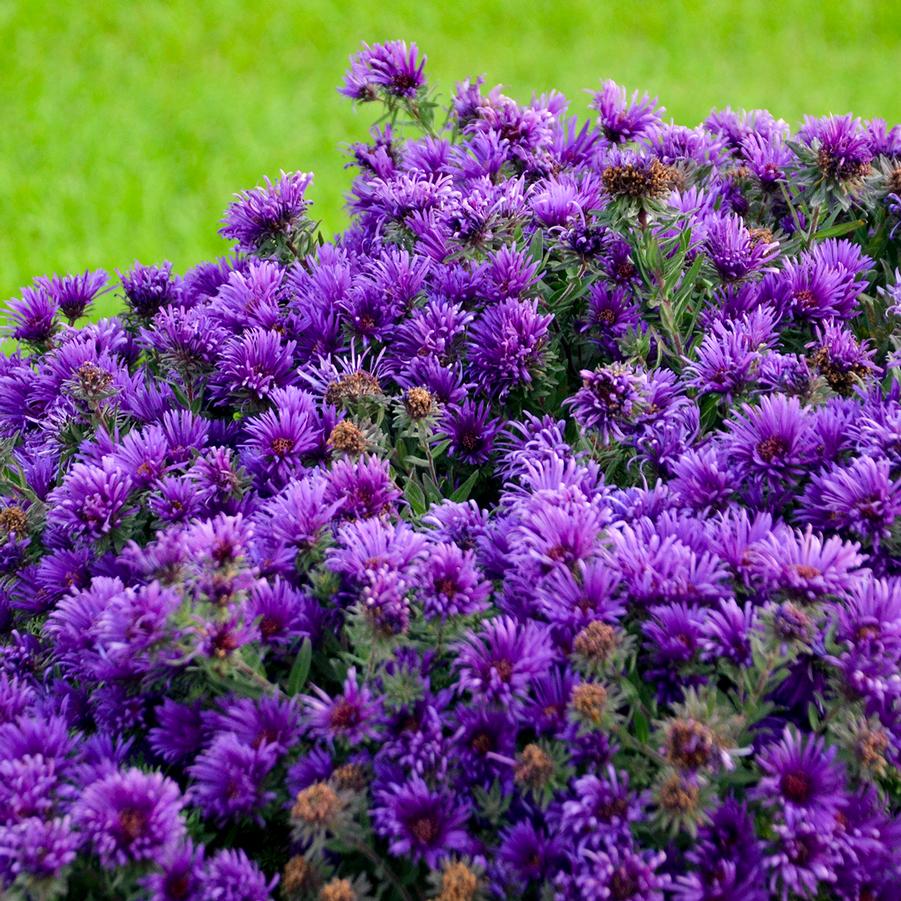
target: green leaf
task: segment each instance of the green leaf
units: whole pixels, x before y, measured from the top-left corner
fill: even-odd
[[[413,512],[416,516],[420,516],[426,512],[428,505],[424,492],[420,485],[411,477],[407,482],[404,490],[404,494]]]
[[[286,693],[290,696],[294,697],[305,684],[309,674],[312,660],[312,645],[309,638],[305,638],[290,671],[287,682]]]
[[[464,483],[451,494],[451,500],[455,502],[462,502],[468,499],[471,491],[475,484],[481,471],[477,469],[466,479]]]
[[[866,224],[861,218],[850,222],[839,223],[819,230],[814,235],[815,240],[823,240],[844,235],[854,231]]]

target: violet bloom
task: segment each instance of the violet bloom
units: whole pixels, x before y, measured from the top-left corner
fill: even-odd
[[[662,123],[661,114],[666,110],[662,107],[658,107],[656,98],[652,101],[647,94],[641,95],[635,90],[630,99],[625,88],[610,79],[603,83],[601,91],[594,93],[591,105],[599,113],[597,121],[606,138],[613,143],[626,143],[640,136],[651,127]]]
[[[48,341],[57,328],[56,315],[59,302],[43,287],[31,288],[27,287],[22,289],[22,297],[8,301],[8,321],[7,330],[11,338],[33,344],[42,344]]]
[[[351,666],[344,681],[342,693],[332,698],[320,688],[313,686],[314,695],[304,695],[302,699],[305,709],[305,721],[312,734],[332,744],[337,740],[344,740],[352,746],[378,736],[378,718],[381,704],[380,699],[374,698],[367,685],[358,685],[356,669]]]
[[[533,623],[519,624],[512,617],[504,616],[485,621],[479,631],[469,631],[458,646],[456,666],[459,672],[459,686],[486,701],[510,705],[525,699],[533,679],[546,670],[553,657],[549,635],[546,628]]]
[[[615,363],[592,371],[584,370],[580,372],[583,387],[564,403],[572,407],[573,416],[583,428],[598,432],[602,441],[621,440],[646,403],[647,385],[646,375],[636,368],[623,364]]]
[[[608,846],[605,850],[596,852],[588,851],[576,870],[575,881],[579,897],[585,901],[604,901],[615,898],[625,901],[663,901],[665,889],[670,885],[671,876],[657,872],[667,857],[663,852],[640,852],[624,846]]]
[[[144,773],[134,768],[125,771],[115,772],[91,784],[84,790],[73,808],[73,816],[77,824],[93,845],[105,867],[124,866],[134,861],[152,860],[180,842],[185,834],[185,827],[180,815],[183,804],[179,788],[174,782],[158,773]]]
[[[735,462],[748,473],[766,479],[798,477],[811,462],[813,451],[808,413],[796,398],[777,394],[762,397],[758,406],[743,405],[739,417],[728,422],[727,446]]]
[[[13,881],[20,877],[41,881],[58,879],[68,866],[74,862],[82,839],[73,828],[71,817],[66,816],[47,820],[40,817],[28,817],[0,826],[0,880],[6,875]]]
[[[377,831],[388,840],[391,853],[397,856],[407,855],[416,862],[423,861],[434,869],[442,859],[454,853],[467,852],[471,841],[464,827],[469,812],[454,795],[432,791],[420,777],[414,777],[405,783],[392,785],[379,793],[373,813]]]
[[[106,284],[108,275],[104,270],[99,269],[93,272],[89,270],[80,275],[54,276],[50,278],[43,278],[36,280],[56,302],[60,311],[71,325],[84,315],[97,295]]]
[[[247,253],[265,252],[281,241],[290,242],[298,229],[306,223],[306,213],[309,203],[304,196],[312,180],[312,174],[300,172],[283,173],[275,183],[265,178],[265,187],[257,187],[238,194],[235,201],[226,209],[220,233],[223,237],[237,241],[238,250]]]
[[[262,822],[261,810],[274,796],[264,788],[266,778],[279,759],[276,745],[263,741],[255,746],[245,743],[234,732],[221,732],[187,770],[194,782],[189,791],[190,799],[208,816],[222,821],[241,815],[252,815]]]
[[[818,119],[807,116],[799,133],[800,138],[816,152],[816,164],[825,179],[841,183],[854,183],[869,173],[872,156],[869,143],[859,120],[849,114],[842,116],[832,115]]]
[[[601,776],[585,775],[574,781],[572,788],[572,797],[562,802],[558,830],[566,845],[581,856],[584,850],[599,850],[611,845],[628,841],[631,835],[631,824],[641,819],[649,801],[649,793],[638,793],[630,788],[628,774],[622,771],[617,772],[611,764]]]
[[[452,405],[445,410],[441,423],[442,430],[450,441],[450,452],[452,456],[472,465],[480,465],[490,458],[494,440],[501,427],[500,421],[492,417],[490,409],[485,403],[467,399],[461,403]]]
[[[491,590],[490,584],[482,578],[475,564],[473,551],[461,549],[454,544],[441,543],[431,546],[420,571],[422,586],[420,590],[425,617],[444,620],[453,616],[467,616],[484,610]]]
[[[90,541],[109,534],[119,526],[129,511],[126,507],[132,485],[130,477],[118,467],[110,457],[105,457],[100,464],[76,463],[67,474],[61,485],[52,492],[49,499],[51,506],[48,516],[48,524],[57,526],[75,538],[82,537]]]
[[[351,66],[346,74],[344,83],[339,92],[361,103],[374,100],[381,89],[390,97],[409,99],[415,97],[426,81],[422,72],[427,58],[418,59],[418,49],[415,44],[397,40],[373,45],[363,44],[363,50],[351,57]]]
[[[726,282],[738,281],[754,273],[764,271],[765,267],[779,254],[779,244],[767,235],[749,231],[741,217],[732,214],[720,215],[710,218],[705,224],[705,249],[722,280]]]
[[[473,377],[488,395],[504,397],[513,389],[530,383],[543,361],[548,328],[553,316],[538,314],[537,301],[506,300],[486,309],[469,330],[468,353],[469,367]]]
[[[140,318],[146,320],[151,319],[161,308],[177,301],[179,294],[178,280],[172,274],[172,264],[168,261],[160,265],[145,266],[136,261],[134,267],[125,273],[119,272],[120,279],[127,303],[132,312]]]
[[[843,773],[836,761],[836,748],[827,748],[822,739],[814,736],[804,737],[798,731],[786,728],[781,740],[764,748],[757,759],[764,774],[754,793],[765,804],[778,810],[789,825],[806,824],[819,828],[828,833],[833,827],[835,819],[845,802]]]
[[[229,397],[239,400],[246,400],[257,404],[267,399],[275,389],[292,385],[297,379],[293,356],[296,346],[294,341],[284,342],[280,333],[258,329],[250,329],[230,340],[223,350],[214,381],[214,392],[225,401]]]
[[[197,901],[271,901],[272,893],[278,882],[278,875],[268,880],[255,863],[250,860],[242,850],[223,849],[207,860],[200,878],[200,885],[196,895]]]
[[[203,867],[204,846],[194,846],[190,840],[186,840],[184,844],[171,850],[156,862],[159,870],[143,878],[142,883],[148,894],[148,901],[184,901],[198,897]]]

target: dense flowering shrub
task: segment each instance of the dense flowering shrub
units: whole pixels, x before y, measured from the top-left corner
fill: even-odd
[[[901,386],[899,382],[901,130],[847,116],[807,120],[797,133],[765,111],[714,113],[697,129],[666,123],[656,102],[607,82],[591,101],[596,118],[580,125],[556,92],[521,105],[478,81],[459,84],[445,118],[427,87],[418,50],[399,42],[363,48],[340,90],[385,112],[370,144],[352,146],[351,226],[332,242],[318,241],[301,172],[237,195],[222,225],[237,253],[176,276],[168,263],[120,273],[123,315],[75,328],[107,281],[105,273],[38,279],[9,305],[9,331],[23,349],[0,362],[0,626],[0,884],[8,898],[293,899],[733,899],[794,898],[897,899],[901,880],[898,753],[901,746]]]

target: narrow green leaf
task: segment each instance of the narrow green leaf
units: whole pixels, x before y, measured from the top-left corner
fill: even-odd
[[[312,658],[312,646],[309,638],[305,638],[290,671],[287,682],[286,691],[289,696],[295,696],[305,684],[309,674]]]
[[[476,482],[479,475],[479,470],[475,470],[466,480],[463,484],[452,493],[451,500],[455,502],[462,502],[468,499],[470,493]]]

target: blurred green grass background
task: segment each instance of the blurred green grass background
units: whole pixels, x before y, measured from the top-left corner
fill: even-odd
[[[178,270],[227,250],[215,229],[232,193],[283,169],[314,170],[315,212],[330,233],[344,226],[343,196],[350,181],[340,144],[366,136],[371,110],[356,110],[335,92],[349,57],[362,42],[399,38],[416,41],[428,56],[427,77],[447,97],[456,80],[482,73],[520,99],[555,86],[571,97],[571,111],[586,114],[587,89],[606,77],[657,95],[677,121],[695,125],[715,106],[766,107],[796,124],[804,113],[847,112],[901,121],[897,68],[901,55],[901,3],[857,0],[764,2],[541,2],[489,0],[434,4],[421,0],[327,2],[323,0],[195,0],[191,2],[84,0],[72,5],[43,0],[0,0],[0,117],[0,298],[10,297],[35,275],[172,259]]]

